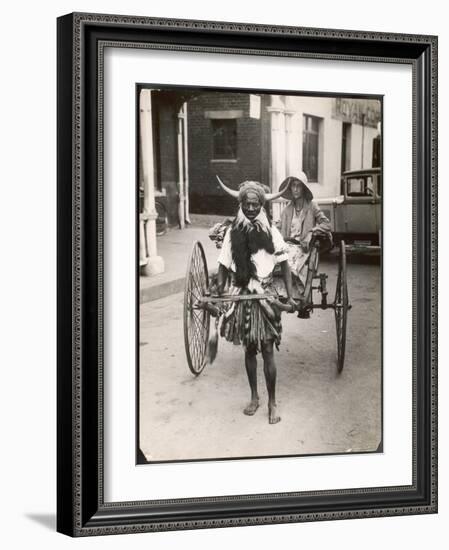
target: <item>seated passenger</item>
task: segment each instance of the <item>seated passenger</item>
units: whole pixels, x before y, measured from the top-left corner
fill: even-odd
[[[284,191],[282,196],[291,201],[284,209],[281,215],[281,223],[280,230],[288,249],[288,260],[292,274],[294,287],[299,297],[303,296],[307,274],[307,262],[310,252],[310,242],[313,234],[325,236],[332,242],[331,227],[330,222],[313,199],[313,194],[307,185],[308,181],[305,173],[301,172],[295,177],[289,176],[280,184],[279,191]]]

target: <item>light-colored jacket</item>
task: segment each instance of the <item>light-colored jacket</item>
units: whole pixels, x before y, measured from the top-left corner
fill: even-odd
[[[314,200],[305,203],[303,207],[304,211],[301,232],[299,237],[294,237],[302,243],[307,243],[310,239],[312,229],[319,227],[324,232],[331,233],[331,226],[328,219],[321,210]],[[281,225],[280,230],[284,239],[287,239],[291,237],[291,226],[294,213],[294,206],[291,201],[284,209],[281,215]]]

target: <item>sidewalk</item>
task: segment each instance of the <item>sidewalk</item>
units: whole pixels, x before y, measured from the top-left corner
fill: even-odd
[[[209,229],[216,220],[224,219],[217,216],[215,220],[205,221],[192,220],[193,224],[188,226],[184,229],[172,228],[164,235],[157,237],[158,254],[164,259],[165,265],[164,273],[150,277],[140,275],[140,304],[165,297],[172,294],[183,291],[188,261],[194,241],[200,241],[203,246],[206,255],[209,273],[216,271],[219,251],[208,236]]]

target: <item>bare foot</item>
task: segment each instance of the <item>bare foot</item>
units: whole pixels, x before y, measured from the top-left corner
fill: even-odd
[[[250,416],[254,415],[257,410],[259,407],[259,400],[257,399],[252,399],[245,409],[243,411],[244,414]]]
[[[276,415],[276,406],[269,406],[268,412],[269,422],[271,424],[275,424],[281,421],[281,417]]]

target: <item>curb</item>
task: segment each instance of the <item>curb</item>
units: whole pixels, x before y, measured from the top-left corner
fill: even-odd
[[[184,287],[185,277],[169,281],[168,281],[159,285],[152,286],[144,288],[140,288],[140,304],[164,298],[172,294],[178,293],[183,291]]]
[[[185,280],[185,276],[177,279],[171,280],[161,284],[144,288],[140,288],[140,304],[141,304],[160,299],[176,293],[184,292]],[[217,270],[216,269],[209,272],[209,277],[216,275]]]

